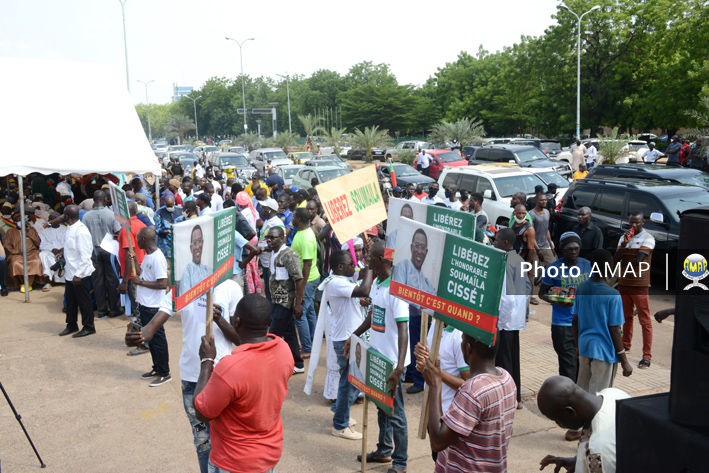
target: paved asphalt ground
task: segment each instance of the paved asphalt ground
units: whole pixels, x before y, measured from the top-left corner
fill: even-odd
[[[61,311],[63,287],[58,285],[50,293],[31,292],[32,303],[24,304],[24,295],[16,291],[0,301],[0,379],[46,464],[46,470],[42,470],[8,405],[0,398],[0,457],[2,473],[42,471],[53,472],[198,472],[190,427],[183,410],[180,386],[178,361],[181,348],[181,326],[178,315],[166,323],[173,381],[153,389],[138,376],[152,367],[149,354],[129,358],[123,340],[127,318],[96,320],[97,334],[81,339],[56,336],[64,327],[64,315]],[[544,379],[555,373],[557,365],[549,334],[551,306],[541,302],[522,336],[522,378],[525,409],[517,411],[509,455],[509,472],[539,471],[539,461],[547,454],[574,455],[576,444],[563,441],[564,431],[539,414],[533,397]],[[320,369],[312,396],[303,394],[305,375],[294,376],[289,383],[289,393],[282,412],[285,429],[284,453],[276,470],[282,472],[355,472],[360,468],[355,459],[361,448],[360,443],[330,436],[331,424],[330,404],[321,396],[325,373]],[[654,359],[650,370],[636,370],[630,379],[618,379],[617,386],[635,395],[668,390],[673,323],[671,317],[662,324],[655,324]],[[404,395],[409,429],[409,473],[431,472],[433,468],[428,441],[416,439],[422,395]],[[368,451],[374,450],[377,436],[376,411],[370,404],[369,415]],[[654,311],[672,306],[673,300],[661,294],[651,296],[650,308]],[[629,356],[635,364],[640,358],[640,328],[636,321],[636,341]],[[363,406],[354,406],[352,416],[362,423]],[[370,471],[385,472],[388,467],[371,465]]]

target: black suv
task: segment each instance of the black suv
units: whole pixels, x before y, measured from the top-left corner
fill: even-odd
[[[626,178],[659,181],[663,181],[678,184],[686,184],[693,185],[709,189],[709,174],[696,169],[685,168],[672,166],[645,164],[625,164],[621,165],[602,165],[593,167],[585,178],[591,179]]]
[[[571,177],[572,173],[570,165],[563,161],[550,159],[536,147],[528,145],[518,145],[506,144],[504,145],[495,145],[483,147],[476,149],[474,155],[469,161],[470,165],[500,163],[505,163],[516,164],[521,167],[552,168],[567,179]]]
[[[346,160],[366,160],[366,149],[359,147],[352,147],[347,153]],[[382,147],[372,148],[372,160],[378,160],[383,162],[385,159],[386,148]]]
[[[661,270],[665,268],[665,255],[669,255],[670,268],[675,268],[677,263],[676,259],[679,237],[680,213],[693,208],[709,205],[709,192],[705,189],[689,185],[656,181],[623,179],[604,180],[587,178],[573,182],[564,196],[559,217],[555,222],[553,240],[558,243],[560,236],[578,224],[577,216],[580,208],[586,206],[591,208],[592,214],[591,222],[600,228],[603,234],[603,247],[612,253],[616,251],[619,240],[629,228],[628,219],[631,211],[642,211],[645,219],[644,228],[655,238],[656,244],[652,259],[652,270]]]
[[[530,145],[535,147],[542,151],[547,156],[550,158],[556,158],[562,150],[560,140],[542,139],[538,138],[524,139],[515,139],[510,142],[510,144],[519,145]]]

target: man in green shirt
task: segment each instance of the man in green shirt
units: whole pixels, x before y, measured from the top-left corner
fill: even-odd
[[[293,214],[292,225],[297,229],[290,247],[298,254],[303,278],[306,283],[304,293],[303,316],[300,320],[296,320],[296,325],[300,338],[303,358],[309,358],[312,347],[312,336],[315,332],[316,316],[314,305],[315,296],[320,280],[320,274],[317,268],[317,237],[310,227],[310,212],[305,208],[297,208]]]

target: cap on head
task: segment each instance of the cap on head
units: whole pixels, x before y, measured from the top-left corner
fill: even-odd
[[[269,198],[264,201],[260,202],[260,205],[269,208],[274,211],[278,211],[279,207],[277,202],[273,199]]]

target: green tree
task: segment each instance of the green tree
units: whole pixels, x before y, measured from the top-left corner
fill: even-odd
[[[429,138],[435,143],[443,143],[457,139],[461,145],[469,145],[474,142],[480,142],[485,135],[485,131],[481,121],[474,118],[470,119],[466,118],[461,118],[454,122],[442,121],[433,127]]]
[[[166,127],[166,131],[171,132],[176,132],[179,140],[178,143],[181,143],[182,141],[183,134],[188,131],[196,128],[194,123],[191,118],[186,115],[180,114],[179,113],[171,116],[168,120]]]
[[[596,164],[616,164],[620,158],[626,156],[627,154],[624,148],[628,141],[634,138],[626,133],[619,133],[619,127],[614,127],[608,135],[604,135],[599,140],[598,153],[596,161]]]
[[[240,136],[238,142],[244,146],[248,150],[252,150],[256,146],[259,141],[259,136],[254,132],[248,132]]]
[[[339,156],[341,148],[341,146],[345,141],[345,135],[346,128],[341,128],[331,127],[330,131],[323,129],[323,133],[322,137],[328,145],[333,146],[333,153]]]
[[[288,153],[290,148],[297,145],[296,136],[292,133],[288,131],[284,131],[282,132],[278,132],[275,139],[275,143],[278,147],[282,148],[285,153]]]
[[[383,146],[388,146],[392,141],[388,135],[386,130],[380,130],[378,126],[365,127],[364,132],[356,128],[354,136],[351,141],[354,146],[363,148],[366,153],[366,162],[372,162],[372,148],[375,148]]]

